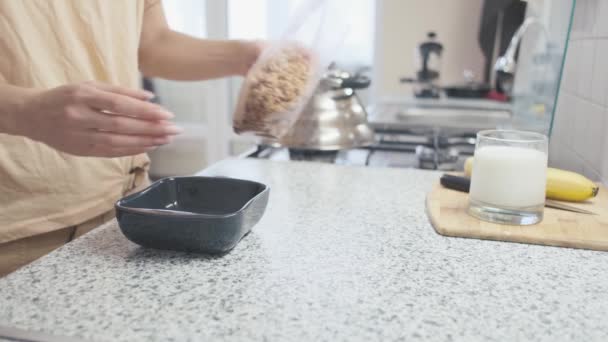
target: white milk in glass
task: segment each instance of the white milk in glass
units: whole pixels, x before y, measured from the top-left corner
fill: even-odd
[[[479,148],[475,152],[470,191],[470,199],[482,205],[496,206],[502,208],[522,209],[531,207],[544,206],[545,198],[547,163],[547,153],[534,149],[510,146],[484,146]]]

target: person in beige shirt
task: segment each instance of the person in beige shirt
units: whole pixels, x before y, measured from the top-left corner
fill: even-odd
[[[245,74],[261,52],[261,44],[256,42],[201,40],[172,31],[167,25],[160,0],[23,0],[0,0],[0,208],[0,276],[7,274],[70,241],[113,217],[113,203],[125,194],[147,185],[147,171],[149,160],[144,153],[167,143],[182,130],[172,123],[173,114],[148,100],[154,95],[138,89],[141,75],[177,80],[199,80]]]

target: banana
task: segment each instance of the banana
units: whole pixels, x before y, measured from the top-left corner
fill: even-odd
[[[599,187],[589,179],[577,173],[553,168],[548,168],[547,173],[547,178],[546,197],[551,199],[567,201],[584,201],[597,195],[599,190]]]
[[[594,197],[598,194],[599,188],[596,184],[587,178],[577,173],[554,168],[548,168],[547,171],[546,197],[550,199],[577,202],[584,201]],[[465,162],[464,169],[466,177],[470,177],[472,173],[473,157],[469,157]]]
[[[465,162],[464,166],[465,176],[469,178],[471,177],[473,165],[473,161],[474,157],[470,157],[466,159]]]

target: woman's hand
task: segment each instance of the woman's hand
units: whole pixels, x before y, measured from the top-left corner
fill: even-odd
[[[13,134],[22,135],[44,143],[58,150],[80,156],[117,157],[140,154],[170,142],[174,135],[178,134],[183,130],[166,120],[173,118],[173,114],[152,103],[146,101],[154,96],[148,92],[94,82],[85,82],[58,87],[47,91],[35,92],[27,96],[18,108],[14,121]]]
[[[238,73],[242,76],[245,76],[258,59],[268,44],[266,41],[260,40],[253,40],[251,41],[238,41],[241,45],[241,49],[243,52],[241,55],[243,58],[240,69]]]

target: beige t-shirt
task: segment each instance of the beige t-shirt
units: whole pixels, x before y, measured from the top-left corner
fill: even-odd
[[[159,0],[0,0],[0,83],[24,87],[50,88],[69,83],[92,80],[135,88],[139,86],[139,78],[137,54],[144,10],[158,4]],[[77,224],[108,211],[132,184],[134,177],[133,168],[147,167],[149,161],[146,155],[113,159],[72,156],[26,138],[0,134],[0,243],[47,232]]]

